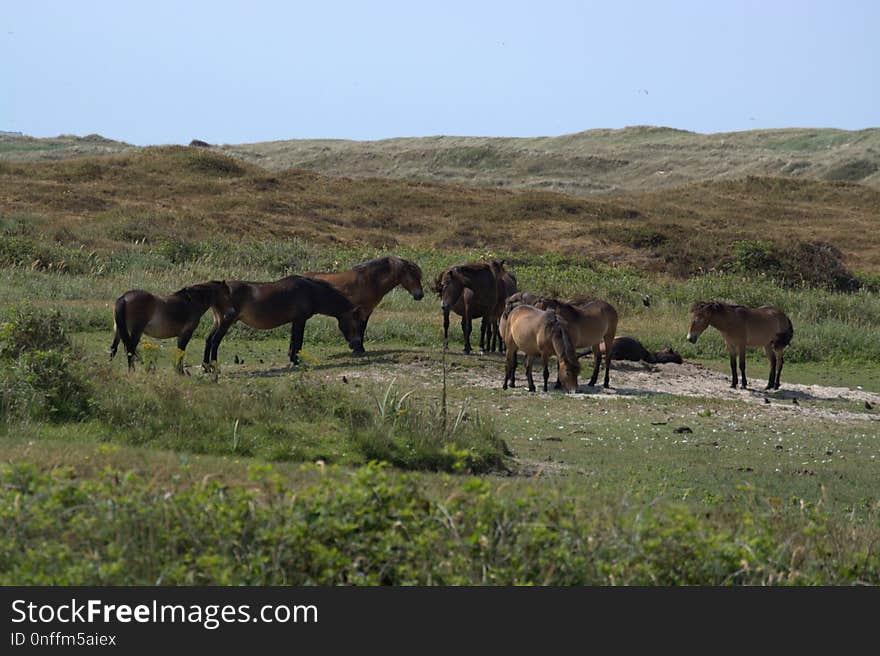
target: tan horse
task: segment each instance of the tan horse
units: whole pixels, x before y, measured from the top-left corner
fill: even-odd
[[[363,341],[368,321],[375,308],[386,294],[399,285],[403,286],[411,295],[414,300],[419,301],[424,297],[421,280],[422,272],[419,266],[413,262],[396,256],[389,256],[376,259],[357,265],[351,270],[340,272],[310,272],[302,275],[312,278],[322,280],[330,284],[347,296],[354,305],[360,308],[362,319],[360,330],[361,341]]]
[[[561,382],[567,390],[577,390],[577,378],[580,368],[576,352],[569,337],[566,324],[554,311],[544,311],[528,305],[521,305],[512,309],[508,315],[501,320],[502,337],[507,347],[505,374],[503,389],[515,386],[514,376],[517,363],[517,352],[522,351],[525,355],[525,365],[529,391],[535,391],[532,369],[534,358],[541,356],[543,363],[544,392],[548,391],[548,360],[551,355],[556,355],[559,363],[559,373]]]
[[[790,319],[780,310],[772,306],[763,306],[754,308],[717,302],[695,302],[691,308],[691,321],[687,339],[692,343],[696,343],[701,333],[711,324],[721,332],[729,353],[732,378],[731,388],[736,388],[738,383],[736,365],[736,359],[738,355],[742,390],[747,388],[745,369],[745,354],[747,347],[762,346],[770,363],[770,373],[766,389],[778,389],[784,361],[784,350],[791,342],[794,330]]]
[[[471,353],[470,336],[472,332],[472,322],[474,318],[482,317],[480,336],[480,350],[484,352],[504,351],[504,343],[497,325],[503,311],[506,298],[516,292],[517,281],[514,275],[505,270],[503,261],[494,260],[488,263],[483,262],[453,266],[442,272],[435,281],[435,290],[441,298],[441,306],[444,318],[444,342],[448,342],[449,313],[453,311],[462,317],[461,323],[464,340],[464,353]]]
[[[255,329],[271,329],[291,323],[291,335],[288,356],[292,364],[298,364],[298,354],[302,347],[305,324],[315,313],[335,317],[339,328],[352,350],[357,353],[363,352],[360,329],[362,319],[359,309],[343,294],[330,284],[320,280],[293,275],[274,282],[260,283],[241,281],[229,281],[229,287],[235,310],[207,335],[204,356],[204,367],[209,370],[215,366],[220,343],[228,330],[238,320]]]
[[[589,382],[590,387],[596,384],[602,360],[602,350],[599,345],[604,344],[605,360],[605,372],[603,386],[608,389],[610,382],[610,368],[613,351],[613,347],[618,321],[618,314],[614,307],[602,300],[587,300],[568,303],[553,299],[543,299],[538,302],[537,306],[543,309],[556,311],[567,324],[570,338],[575,348],[591,347],[595,359],[593,372]]]
[[[183,359],[186,347],[205,312],[210,308],[214,311],[214,328],[233,316],[236,311],[231,298],[231,290],[225,281],[212,281],[186,287],[169,296],[157,296],[142,290],[130,290],[116,300],[114,308],[114,336],[110,351],[111,359],[115,356],[120,340],[124,345],[128,358],[129,369],[133,369],[139,342],[143,334],[158,339],[177,337],[177,353],[175,365],[179,372],[183,373]]]

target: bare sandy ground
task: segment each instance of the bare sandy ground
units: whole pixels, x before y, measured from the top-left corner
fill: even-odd
[[[845,420],[880,421],[880,394],[857,389],[788,383],[783,377],[781,389],[769,393],[764,390],[766,371],[757,371],[749,380],[750,390],[730,389],[728,376],[696,363],[651,365],[646,363],[613,362],[611,374],[611,388],[606,390],[599,386],[592,387],[585,385],[592,368],[592,360],[585,359],[578,393],[572,397],[587,402],[611,402],[622,399],[663,395],[733,401],[760,405],[765,410],[797,413],[818,418]],[[457,367],[453,364],[448,373],[450,385],[467,385],[500,390],[503,377],[503,362],[498,356],[476,356],[484,366]],[[387,382],[394,378],[403,385],[428,378],[435,384],[439,383],[439,362],[425,361],[418,363],[398,363],[380,372],[373,368],[364,368],[351,372],[350,377],[368,378]],[[516,372],[517,388],[507,393],[513,398],[527,393],[524,368],[521,363]],[[542,381],[539,362],[534,371],[539,396],[545,394],[541,390]],[[546,394],[560,394],[552,391]]]

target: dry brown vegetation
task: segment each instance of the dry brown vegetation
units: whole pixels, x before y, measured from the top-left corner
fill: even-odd
[[[700,183],[646,193],[583,198],[545,191],[497,189],[389,179],[332,177],[301,170],[272,172],[208,149],[173,146],[142,149],[130,153],[38,163],[0,162],[0,212],[7,217],[43,217],[43,232],[61,243],[72,236],[92,248],[111,248],[122,242],[166,236],[178,240],[199,240],[222,234],[257,239],[297,237],[323,244],[467,248],[478,247],[547,252],[628,264],[682,275],[723,264],[736,240],[764,240],[785,247],[797,242],[827,241],[839,248],[851,269],[880,273],[880,236],[874,228],[880,211],[880,191],[850,182],[758,177]]]

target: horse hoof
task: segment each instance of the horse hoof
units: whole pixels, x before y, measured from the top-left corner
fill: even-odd
[[[536,392],[536,388],[534,386],[530,386],[528,389],[528,391],[533,393]]]

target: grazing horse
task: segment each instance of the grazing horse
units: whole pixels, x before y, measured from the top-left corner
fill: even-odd
[[[514,376],[517,363],[517,352],[522,351],[525,355],[525,365],[529,391],[535,391],[532,369],[534,358],[540,356],[543,362],[544,392],[548,391],[548,361],[550,356],[555,354],[559,363],[559,373],[561,382],[567,390],[577,390],[577,378],[580,368],[576,353],[570,339],[566,323],[554,311],[544,311],[528,305],[521,305],[514,308],[501,322],[503,333],[502,337],[507,345],[505,375],[503,389],[515,386]]]
[[[515,276],[504,269],[504,262],[494,260],[489,263],[478,263],[453,266],[441,273],[435,283],[435,290],[441,298],[441,305],[444,317],[444,342],[448,341],[449,313],[453,311],[462,317],[461,323],[464,339],[464,353],[471,353],[470,337],[472,330],[472,319],[482,317],[479,350],[493,352],[497,349],[503,352],[504,344],[498,329],[498,321],[503,311],[506,298],[516,292],[517,282]]]
[[[770,363],[770,372],[766,389],[778,389],[784,361],[784,350],[791,342],[794,333],[791,321],[781,310],[769,305],[753,308],[719,302],[695,302],[691,308],[691,321],[687,339],[692,343],[696,343],[701,333],[711,324],[721,332],[729,353],[732,378],[731,388],[737,388],[737,378],[736,359],[738,355],[742,390],[747,388],[745,369],[745,352],[748,347],[762,346]]]
[[[667,345],[661,351],[653,352],[649,351],[634,337],[615,337],[612,347],[612,356],[613,360],[636,361],[642,361],[653,364],[660,363],[668,363],[683,364],[682,356]],[[603,342],[599,347],[603,355],[606,349]]]
[[[133,369],[138,344],[143,334],[159,339],[177,337],[177,350],[175,365],[178,372],[183,373],[183,359],[187,345],[203,315],[210,307],[214,313],[214,327],[233,316],[236,310],[232,301],[230,288],[225,281],[212,281],[185,287],[169,296],[157,296],[142,290],[129,290],[116,300],[114,310],[114,336],[110,351],[111,360],[115,356],[121,340],[128,357],[128,368]]]
[[[292,324],[289,350],[288,355],[292,364],[298,364],[298,354],[301,349],[306,321],[316,313],[336,317],[339,328],[352,350],[356,352],[363,352],[360,329],[362,318],[359,309],[344,295],[328,283],[319,280],[293,275],[274,282],[260,283],[237,281],[228,282],[235,311],[211,331],[206,340],[204,363],[207,370],[216,364],[219,345],[229,328],[238,320],[255,329],[272,329],[288,323]]]
[[[413,262],[396,256],[389,256],[376,259],[357,265],[351,270],[340,272],[310,272],[302,275],[312,278],[325,281],[347,296],[354,305],[359,307],[362,315],[360,330],[360,337],[363,342],[367,323],[372,313],[383,297],[398,285],[403,286],[411,295],[414,300],[419,301],[424,297],[421,280],[422,272],[419,266]]]
[[[570,338],[575,348],[591,347],[595,359],[593,372],[589,381],[590,386],[596,385],[602,359],[600,344],[604,342],[605,350],[605,370],[603,386],[609,388],[610,367],[613,356],[613,345],[618,322],[618,314],[613,306],[603,300],[593,300],[568,303],[554,299],[544,299],[538,302],[538,308],[552,310],[559,314],[567,324]]]

